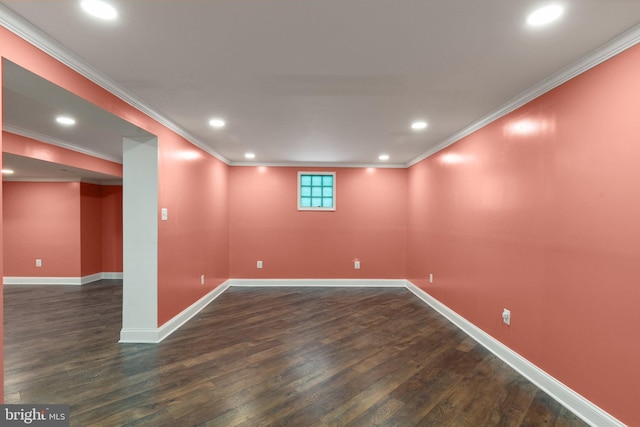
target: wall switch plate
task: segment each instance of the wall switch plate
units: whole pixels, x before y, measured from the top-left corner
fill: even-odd
[[[163,221],[167,221],[168,219],[168,209],[166,208],[162,208],[161,211],[161,220]]]
[[[205,275],[203,275],[205,274],[201,275],[201,285],[204,285],[205,283]]]
[[[510,311],[511,310],[505,309],[504,308],[502,315],[503,323],[507,324],[505,325],[510,325],[511,316]]]
[[[42,267],[42,259],[36,259],[36,267]]]
[[[360,267],[361,265],[359,260],[355,261],[354,262],[354,269],[360,269]]]
[[[429,283],[431,283],[432,285],[433,281],[433,274],[430,273],[429,276]]]
[[[263,263],[260,259],[258,262],[257,260],[257,268],[259,269],[263,268]]]

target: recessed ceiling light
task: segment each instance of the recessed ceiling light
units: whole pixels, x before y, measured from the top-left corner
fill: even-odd
[[[13,174],[14,172],[14,170],[8,169],[1,169],[1,173],[7,175]]]
[[[557,4],[552,4],[538,9],[530,14],[527,18],[527,23],[531,26],[539,26],[547,24],[556,20],[562,15],[564,11],[563,7]]]
[[[248,159],[255,159],[255,154],[251,152],[247,152],[245,155],[245,158]]]
[[[418,131],[419,130],[423,130],[427,128],[428,124],[424,121],[414,121],[411,125],[411,129]]]
[[[214,118],[210,120],[209,121],[209,125],[217,129],[220,129],[225,127],[226,123],[223,119],[218,118]]]
[[[386,161],[389,160],[390,156],[387,154],[383,154],[379,155],[378,159],[382,161]]]
[[[116,8],[109,1],[103,0],[82,0],[81,5],[82,9],[89,14],[100,19],[107,20],[113,20],[118,17],[118,13]]]
[[[66,116],[59,116],[57,117],[56,118],[56,122],[62,125],[69,126],[73,125],[77,122],[72,117]]]

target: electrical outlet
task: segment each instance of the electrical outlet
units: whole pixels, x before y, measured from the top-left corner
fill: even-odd
[[[504,309],[502,315],[503,323],[507,324],[505,325],[510,325],[511,317],[511,315],[510,310],[506,309]]]
[[[430,273],[429,276],[429,283],[431,283],[432,284],[434,279],[433,278],[433,274]]]
[[[263,267],[263,263],[260,259],[258,262],[257,260],[257,267],[258,269],[262,269]]]
[[[35,261],[36,267],[42,267],[42,259],[36,259],[36,263]]]
[[[354,261],[354,269],[360,269],[360,267],[361,265],[359,260],[355,260],[357,261]]]
[[[201,285],[204,285],[205,283],[205,275],[203,275],[205,274],[201,275]]]

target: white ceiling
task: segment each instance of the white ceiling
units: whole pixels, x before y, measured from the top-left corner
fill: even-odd
[[[3,167],[14,170],[16,174],[8,175],[3,175],[3,181],[23,181],[70,182],[79,181],[100,184],[106,184],[117,185],[122,183],[121,178],[101,173],[74,167],[11,154],[9,153],[2,153],[3,157]]]
[[[245,162],[244,152],[254,151],[257,164],[279,164],[406,165],[549,77],[640,23],[640,0],[558,0],[567,8],[562,19],[546,28],[530,28],[524,23],[529,12],[550,1],[526,0],[201,0],[115,1],[121,17],[115,22],[99,22],[83,14],[76,0],[6,1],[2,3],[37,27],[147,107],[168,119],[197,141],[236,165]],[[5,122],[43,132],[18,113],[8,110]],[[409,131],[410,121],[420,118],[429,122],[429,128],[420,134]],[[215,115],[227,119],[228,127],[214,131],[206,122]],[[84,140],[80,145],[109,157],[121,155]],[[392,156],[387,163],[376,160],[383,152]],[[73,137],[56,135],[60,140]]]

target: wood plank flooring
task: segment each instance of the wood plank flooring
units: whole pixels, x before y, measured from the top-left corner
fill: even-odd
[[[185,325],[159,345],[120,344],[122,284],[118,281],[104,281],[80,287],[5,286],[5,403],[70,404],[72,426],[413,426],[585,426],[583,422],[469,338],[405,289],[343,288],[231,288]]]

